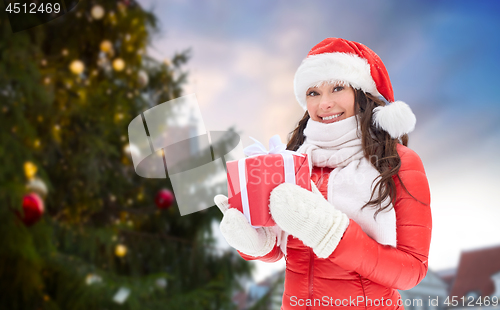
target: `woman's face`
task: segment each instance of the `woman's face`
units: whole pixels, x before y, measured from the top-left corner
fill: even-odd
[[[337,82],[332,84],[324,83],[317,87],[312,87],[307,90],[306,95],[307,109],[310,116],[314,121],[325,123],[332,123],[355,115],[354,102],[354,91],[352,87],[343,85]]]

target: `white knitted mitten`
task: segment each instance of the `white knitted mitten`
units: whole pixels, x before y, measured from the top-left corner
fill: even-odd
[[[328,258],[337,246],[349,224],[349,218],[342,212],[335,209],[333,205],[328,202],[318,190],[313,183],[313,193],[297,185],[288,183],[278,185],[271,193],[270,200],[270,208],[274,221],[278,224],[280,228],[301,240],[306,245],[312,248],[315,254],[321,258]]]
[[[251,256],[258,257],[266,255],[273,249],[276,242],[276,235],[272,227],[261,227],[256,229],[252,227],[244,215],[238,210],[233,208],[229,208],[228,198],[223,195],[218,195],[214,197],[214,201],[224,215],[220,225],[220,231],[225,238],[229,245],[243,253]]]

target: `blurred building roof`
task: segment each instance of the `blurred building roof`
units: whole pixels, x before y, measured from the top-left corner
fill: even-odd
[[[495,290],[495,285],[491,277],[500,271],[500,245],[497,246],[472,250],[462,252],[457,270],[456,276],[450,291],[450,296],[457,296],[459,297],[466,296],[471,292],[473,292],[480,296],[490,296]]]

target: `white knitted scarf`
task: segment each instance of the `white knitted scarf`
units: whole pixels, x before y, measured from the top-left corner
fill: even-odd
[[[379,174],[375,167],[365,158],[361,144],[361,133],[358,129],[356,122],[356,115],[342,120],[328,124],[319,122],[309,119],[304,132],[306,138],[303,144],[297,151],[308,155],[310,170],[314,166],[336,168],[330,172],[328,183],[328,190],[327,194],[328,200],[334,207],[343,212],[360,226],[365,233],[380,244],[396,246],[396,218],[394,209],[379,212],[375,221],[373,217],[376,209],[369,205],[361,210],[362,206],[369,201],[373,188],[375,179]],[[286,235],[284,241],[282,238],[281,249],[286,249]],[[387,203],[387,199],[383,204]]]

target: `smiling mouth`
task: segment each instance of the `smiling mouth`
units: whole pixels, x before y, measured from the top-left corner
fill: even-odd
[[[331,123],[336,121],[340,119],[340,117],[345,113],[343,112],[340,113],[325,117],[321,117],[322,121],[326,123]]]

